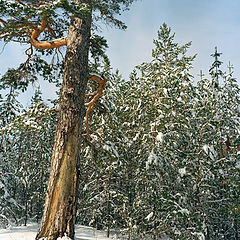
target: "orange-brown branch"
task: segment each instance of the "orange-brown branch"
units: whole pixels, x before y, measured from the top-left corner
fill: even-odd
[[[227,134],[227,139],[225,143],[225,151],[224,151],[226,155],[229,151],[231,146],[230,138]]]
[[[45,20],[42,20],[41,24],[37,29],[33,31],[30,38],[30,42],[35,48],[40,49],[47,49],[56,48],[61,46],[65,46],[66,44],[66,37],[53,40],[54,41],[42,41],[44,42],[38,41],[38,39],[39,35],[47,28],[47,24]],[[48,26],[48,30],[50,29]],[[51,32],[50,33],[51,35]]]
[[[42,19],[40,27],[36,27],[36,25],[31,23],[27,21],[26,23],[19,23],[19,22],[15,24],[15,28],[20,28],[25,27],[29,29],[18,33],[5,33],[0,35],[0,38],[2,38],[10,36],[17,36],[26,33],[31,35],[30,38],[30,42],[35,48],[40,49],[48,49],[57,48],[61,46],[65,46],[67,44],[66,39],[66,37],[61,38],[57,38],[52,29],[47,23],[46,20]],[[43,31],[45,31],[46,30],[49,32],[51,36],[55,38],[54,40],[50,41],[39,41],[38,38]],[[8,24],[8,22],[2,19],[0,19],[0,23],[4,25]],[[33,17],[32,16],[29,16],[25,18],[28,20]],[[42,5],[41,2],[40,5]]]
[[[98,99],[102,93],[103,89],[105,88],[106,82],[106,78],[104,77],[102,78],[98,76],[94,75],[90,75],[89,80],[91,80],[95,81],[99,84],[98,89],[95,93],[87,94],[86,96],[87,100],[87,102],[89,97],[92,97],[91,101],[86,103],[85,106],[87,107],[85,123],[85,129],[88,139],[91,140],[91,138],[89,132],[88,121],[90,112],[91,112],[94,107],[95,103]]]
[[[25,69],[30,60],[33,54],[33,49],[32,44],[25,52],[25,53],[28,57],[24,65]]]

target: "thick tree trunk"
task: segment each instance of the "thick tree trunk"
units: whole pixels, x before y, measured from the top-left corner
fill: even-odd
[[[59,113],[54,144],[52,156],[52,160],[44,211],[40,228],[35,240],[45,238],[48,240],[55,240],[59,237],[62,237],[66,233],[68,237],[73,239],[74,235],[74,229],[76,209],[78,180],[79,176],[78,167],[78,157],[83,120],[85,113],[84,102],[85,104],[85,93],[88,76],[88,60],[89,44],[91,24],[91,14],[83,20],[77,17],[73,17],[67,39],[67,50],[65,59],[64,74],[64,78],[61,93],[59,107]],[[77,3],[90,3],[92,0],[81,0]]]

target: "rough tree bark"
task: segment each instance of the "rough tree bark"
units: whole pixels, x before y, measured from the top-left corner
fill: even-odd
[[[90,32],[92,19],[90,14],[86,18],[82,19],[73,16],[67,38],[67,49],[65,58],[64,73],[64,77],[61,91],[59,107],[59,113],[53,150],[50,174],[46,196],[45,207],[40,228],[35,240],[46,238],[49,240],[55,240],[59,237],[62,237],[66,233],[68,237],[73,239],[74,235],[74,229],[77,198],[77,191],[79,175],[78,168],[78,157],[83,121],[85,113],[84,102],[85,104],[85,93],[88,77],[88,59]],[[91,0],[76,0],[77,3],[87,3],[90,7]]]

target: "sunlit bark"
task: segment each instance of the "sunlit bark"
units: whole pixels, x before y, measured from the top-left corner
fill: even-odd
[[[85,114],[85,93],[88,77],[88,60],[89,44],[91,24],[91,15],[83,20],[76,17],[73,18],[66,41],[67,45],[67,50],[65,59],[64,76],[60,99],[58,120],[52,156],[52,160],[44,211],[40,229],[36,239],[45,237],[49,240],[55,240],[59,237],[62,237],[66,233],[68,237],[73,239],[74,235],[75,213],[76,215],[77,189],[79,176],[78,165],[78,156],[83,122],[83,118]],[[84,3],[89,3],[89,0],[85,0]],[[39,37],[37,31],[35,37]]]

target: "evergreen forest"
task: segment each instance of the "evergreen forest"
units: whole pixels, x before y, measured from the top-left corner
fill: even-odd
[[[175,41],[175,35],[165,22],[160,28],[153,41],[152,60],[136,66],[132,71],[128,79],[124,79],[119,71],[112,69],[110,61],[105,52],[108,46],[104,39],[96,35],[91,38],[89,66],[91,73],[106,76],[106,86],[88,117],[88,125],[90,136],[83,132],[84,137],[81,144],[79,171],[80,175],[78,191],[77,224],[89,226],[107,231],[107,236],[114,230],[126,240],[159,239],[166,236],[170,239],[229,240],[240,240],[240,92],[239,79],[235,78],[233,64],[221,62],[221,53],[217,47],[209,53],[212,63],[208,70],[199,70],[199,76],[193,76],[191,72],[197,55],[190,56],[188,52],[192,42],[181,45]],[[40,88],[36,88],[29,107],[24,107],[17,97],[39,79],[55,83],[58,95],[63,73],[63,65],[60,51],[50,49],[45,55],[41,49],[18,68],[9,70],[0,77],[0,227],[5,228],[12,225],[25,225],[29,222],[41,222],[51,162],[51,158],[58,111],[58,99],[53,99],[44,102]],[[86,92],[93,92],[99,87],[95,81],[89,81]]]

